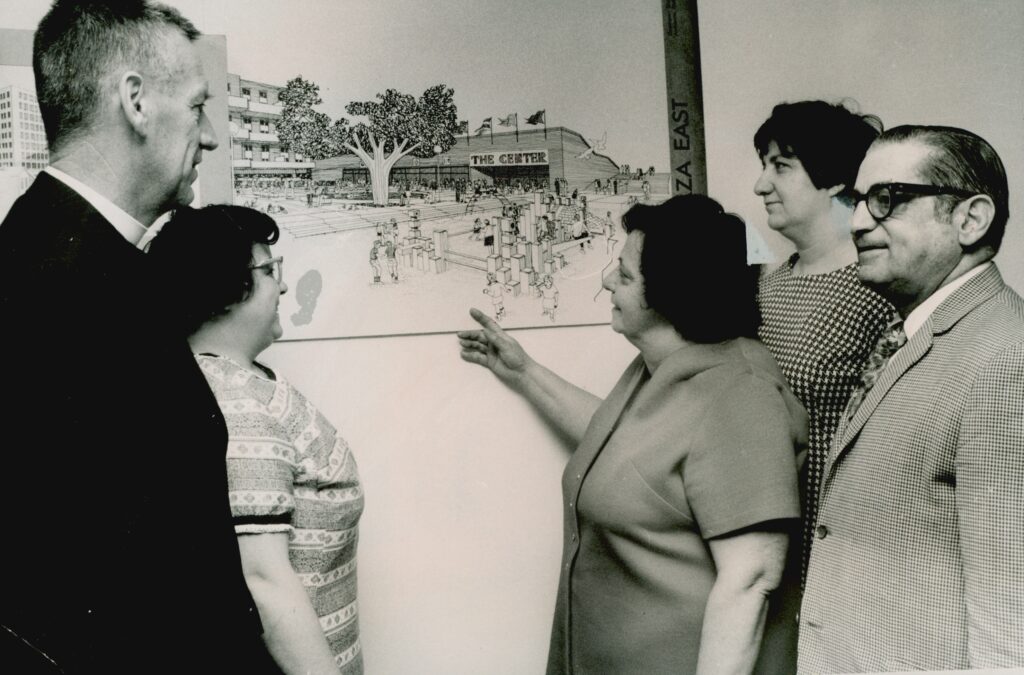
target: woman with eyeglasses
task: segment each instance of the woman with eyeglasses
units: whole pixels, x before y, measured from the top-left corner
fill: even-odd
[[[850,233],[852,193],[858,169],[869,147],[881,131],[881,121],[874,116],[857,114],[842,106],[816,100],[778,104],[754,135],[754,146],[764,167],[753,189],[763,199],[770,228],[786,237],[797,250],[787,261],[759,281],[759,305],[762,316],[759,337],[772,353],[809,414],[809,449],[801,478],[804,518],[801,577],[805,577],[813,536],[822,474],[831,441],[867,358],[894,311],[890,304],[858,281],[857,252]]]
[[[238,539],[244,575],[262,619],[267,647],[284,673],[362,673],[356,598],[356,549],[363,494],[355,461],[346,443],[310,401],[257,357],[283,334],[278,312],[279,297],[288,290],[282,274],[282,258],[273,256],[270,247],[280,235],[276,223],[266,214],[241,206],[215,205],[178,211],[150,244],[149,260],[169,282],[166,294],[167,311],[174,313],[221,408],[228,427],[227,459],[228,493]]]
[[[806,439],[806,416],[768,351],[755,340],[757,270],[747,265],[745,225],[706,196],[677,196],[657,206],[637,205],[622,217],[626,238],[617,268],[603,280],[611,296],[611,328],[637,347],[639,354],[604,400],[572,385],[532,359],[517,342],[477,309],[470,312],[482,328],[459,332],[462,359],[489,368],[500,380],[527,399],[558,432],[576,445],[562,476],[564,525],[563,554],[547,672],[609,674],[723,672],[793,672],[796,664],[779,662],[778,654],[793,654],[794,621],[780,622],[773,592],[782,576],[789,531],[799,523],[798,456]]]

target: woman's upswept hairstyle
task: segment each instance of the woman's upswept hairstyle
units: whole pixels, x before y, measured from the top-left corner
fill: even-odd
[[[766,156],[770,143],[774,140],[783,156],[798,158],[816,188],[825,189],[842,184],[846,193],[853,189],[859,167],[869,147],[883,129],[882,121],[877,116],[857,113],[843,104],[832,104],[818,99],[789,103],[781,103],[775,106],[770,117],[760,126],[754,137],[754,146],[762,160]]]
[[[252,247],[258,244],[272,245],[279,238],[279,229],[272,217],[251,208],[229,205],[210,205],[199,209],[179,208],[149,245],[148,257],[160,280],[169,312],[173,312],[173,324],[180,327],[185,336],[193,334],[205,323],[228,312],[232,306],[249,298],[253,290]]]
[[[637,204],[624,214],[622,220],[625,231],[644,233],[641,251],[640,270],[644,280],[644,294],[647,304],[666,319],[685,340],[701,343],[713,343],[740,337],[755,337],[760,317],[756,303],[759,268],[747,264],[746,231],[744,223],[738,216],[725,212],[717,201],[702,195],[681,195],[656,206]]]

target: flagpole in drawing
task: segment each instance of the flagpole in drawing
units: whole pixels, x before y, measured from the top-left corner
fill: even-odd
[[[538,111],[534,114],[528,117],[527,124],[535,125],[540,124],[544,124],[544,138],[547,139],[546,114],[546,108]]]
[[[504,118],[499,117],[498,121],[499,125],[504,126],[515,126],[516,136],[516,142],[518,143],[519,138],[518,135],[518,113],[510,113]]]
[[[488,117],[483,120],[480,126],[476,131],[475,129],[474,135],[480,135],[485,129],[490,131],[491,137],[491,142],[493,145],[493,130],[492,117]]]

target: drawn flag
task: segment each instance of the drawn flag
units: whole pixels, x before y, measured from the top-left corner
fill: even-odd
[[[488,117],[483,120],[480,126],[474,133],[476,135],[480,135],[486,130],[491,130],[492,122],[492,118]]]
[[[468,134],[469,128],[469,120],[461,120],[458,127],[457,134]]]
[[[516,136],[516,142],[518,143],[519,138],[518,129],[518,113],[510,113],[505,119],[499,118],[499,124],[502,126],[515,126]]]
[[[534,114],[528,117],[527,123],[532,125],[541,124],[546,124],[545,114],[546,110],[539,110]]]

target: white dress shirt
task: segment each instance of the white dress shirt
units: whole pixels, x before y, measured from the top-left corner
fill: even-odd
[[[992,264],[991,261],[986,261],[963,274],[948,284],[941,287],[937,290],[907,316],[904,322],[904,330],[909,340],[920,328],[939,305],[957,289],[970,279],[976,276]]]
[[[144,244],[143,237],[148,231],[147,227],[108,199],[93,189],[64,172],[52,166],[48,166],[42,170],[62,182],[77,193],[102,215],[125,239],[135,246],[141,248]]]

